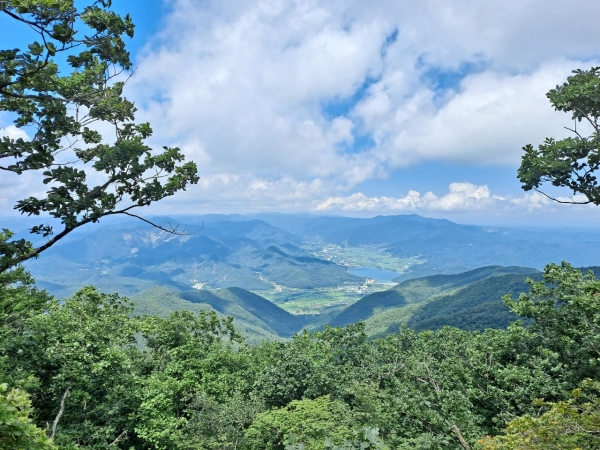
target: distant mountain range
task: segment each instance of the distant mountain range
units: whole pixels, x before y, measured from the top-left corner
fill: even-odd
[[[235,317],[240,329],[253,340],[288,337],[303,328],[316,329],[328,324],[339,326],[364,320],[371,335],[386,334],[406,325],[416,329],[432,329],[451,324],[469,330],[503,326],[516,319],[499,300],[506,293],[517,294],[527,289],[524,279],[540,277],[538,270],[548,263],[566,260],[577,266],[597,266],[600,262],[600,237],[597,233],[523,230],[463,225],[444,220],[426,218],[416,215],[380,216],[368,219],[277,214],[262,214],[249,217],[238,215],[213,215],[151,218],[158,224],[185,227],[193,234],[179,236],[163,232],[140,221],[106,221],[74,232],[27,265],[39,286],[61,298],[91,283],[104,291],[133,296],[138,312],[164,315],[173,310],[207,308]],[[395,274],[396,287],[352,274],[347,270],[358,267]],[[29,237],[26,231],[33,221],[13,221],[8,225],[22,237]],[[319,315],[293,315],[288,312],[318,311]]]
[[[375,249],[396,263],[412,257],[410,266],[393,268],[398,272],[397,282],[429,275],[458,273],[488,265],[522,266],[540,269],[547,263],[566,260],[577,266],[591,266],[599,263],[600,237],[597,233],[547,231],[538,232],[456,224],[446,220],[426,218],[416,215],[380,216],[368,219],[277,214],[264,214],[252,217],[215,215],[176,217],[153,217],[154,222],[180,224],[197,233],[187,236],[175,236],[160,231],[142,222],[133,220],[88,226],[68,236],[43,254],[40,259],[26,264],[41,285],[57,295],[67,295],[85,284],[94,284],[103,289],[131,295],[156,285],[184,291],[193,287],[214,289],[236,287],[263,294],[270,290],[305,290],[363,284],[366,279],[348,273],[348,267],[374,264],[357,257],[349,261],[337,261],[319,250],[330,245],[338,246],[341,251]],[[19,221],[9,224],[19,229]],[[28,237],[21,228],[21,236]]]

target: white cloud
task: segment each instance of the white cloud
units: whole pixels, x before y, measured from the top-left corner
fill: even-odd
[[[594,65],[600,32],[595,19],[600,13],[600,2],[573,0],[567,9],[559,0],[492,0],[485,2],[423,0],[419,2],[336,0],[321,2],[314,0],[173,0],[164,28],[137,57],[135,76],[127,84],[126,95],[137,102],[139,120],[148,120],[154,129],[153,146],[180,146],[188,158],[197,161],[202,181],[184,193],[159,203],[158,210],[175,211],[185,208],[207,211],[242,212],[265,210],[355,212],[422,211],[454,213],[464,211],[499,214],[553,209],[539,193],[513,197],[468,183],[452,183],[447,193],[437,195],[424,188],[401,196],[385,190],[369,197],[361,193],[365,180],[384,179],[394,171],[428,161],[442,161],[468,166],[518,166],[522,145],[540,143],[545,136],[561,137],[570,117],[553,111],[544,94],[573,70]],[[469,64],[479,68],[454,81],[451,89],[437,89],[434,83],[453,78]],[[372,139],[373,147],[354,148],[357,137],[365,135]],[[346,102],[347,109],[326,107]]]
[[[519,196],[493,194],[487,185],[477,185],[467,182],[450,183],[446,193],[440,195],[430,191],[423,193],[411,189],[406,195],[396,197],[386,196],[368,196],[361,192],[345,195],[329,196],[313,201],[311,211],[320,214],[333,214],[370,217],[376,215],[405,214],[418,214],[428,217],[446,218],[461,223],[507,225],[523,225],[545,227],[552,225],[572,227],[593,225],[600,219],[600,208],[593,205],[559,205],[538,192],[524,193]],[[557,197],[561,200],[584,200],[579,196],[572,197]]]
[[[373,93],[357,106],[355,113],[379,139],[393,166],[401,167],[425,160],[453,161],[464,164],[478,164],[515,166],[519,163],[523,145],[541,143],[546,136],[553,136],[559,138],[569,133],[562,127],[570,124],[567,116],[554,112],[545,96],[545,89],[566,78],[573,66],[572,61],[546,64],[531,74],[510,74],[488,71],[467,76],[460,85],[460,91],[451,97],[439,108],[434,107],[433,93],[423,88],[406,100],[392,97],[394,92],[393,81],[383,80],[373,88]],[[380,105],[398,104],[404,102],[405,109],[384,108]]]
[[[13,125],[9,125],[5,127],[0,127],[0,137],[6,136],[11,139],[22,139],[28,141],[29,137],[24,130]]]
[[[371,215],[377,214],[418,213],[439,215],[461,213],[476,213],[482,215],[496,215],[514,212],[534,212],[544,210],[551,211],[556,205],[546,197],[536,192],[519,196],[501,196],[492,193],[487,185],[477,185],[467,182],[455,182],[450,184],[446,193],[438,195],[431,191],[423,193],[410,189],[406,195],[396,197],[388,196],[374,196],[370,197],[359,191],[348,195],[343,194],[345,187],[334,186],[331,182],[315,179],[310,182],[299,182],[291,178],[269,179],[222,173],[202,178],[198,189],[192,190],[164,201],[161,207],[164,212],[171,213],[180,212],[183,205],[196,204],[201,211],[243,213],[278,209],[285,212],[304,212]],[[214,210],[213,198],[219,198],[219,206]],[[330,194],[337,191],[337,195]]]
[[[388,213],[402,211],[464,211],[481,210],[496,206],[503,203],[510,203],[511,200],[496,196],[492,196],[487,185],[478,186],[467,182],[457,182],[449,184],[449,192],[441,197],[436,196],[433,192],[428,192],[423,195],[411,189],[405,197],[368,197],[360,192],[347,196],[330,197],[321,202],[315,207],[315,211],[368,211],[382,213]]]
[[[202,174],[227,172],[265,177],[330,178],[349,188],[395,169],[428,160],[446,160],[466,164],[517,165],[522,145],[561,133],[569,118],[553,112],[543,94],[566,77],[572,68],[588,66],[597,49],[590,43],[600,38],[600,31],[589,17],[600,12],[600,4],[578,0],[579,7],[564,9],[562,2],[535,0],[524,2],[514,0],[473,3],[456,0],[412,2],[383,1],[367,5],[360,1],[272,0],[206,2],[176,1],[160,37],[138,59],[138,69],[129,87],[141,108],[141,115],[155,126],[157,143],[180,143],[189,156],[200,161]],[[451,71],[473,61],[482,63],[483,71],[466,76],[457,91],[435,92],[426,74],[428,70]],[[358,106],[343,117],[330,117],[322,112],[324,104],[353,95],[367,79],[376,79]],[[353,146],[353,134],[366,132],[374,138],[375,148],[357,154],[346,151]],[[577,19],[577,31],[562,27],[570,18]],[[396,41],[385,42],[397,30]]]

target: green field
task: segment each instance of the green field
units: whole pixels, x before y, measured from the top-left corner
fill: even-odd
[[[306,240],[303,248],[309,252],[314,256],[321,259],[328,260],[349,268],[366,267],[370,267],[402,273],[415,264],[421,264],[427,261],[416,256],[405,258],[396,257],[388,253],[386,246],[372,245],[368,245],[356,247],[341,246],[339,245],[326,243],[317,238],[312,240]]]
[[[334,309],[354,303],[366,295],[388,289],[396,283],[366,283],[364,284],[346,285],[333,288],[317,288],[308,290],[287,288],[279,285],[276,290],[262,291],[253,291],[257,294],[273,302],[285,310],[293,314],[322,314]]]

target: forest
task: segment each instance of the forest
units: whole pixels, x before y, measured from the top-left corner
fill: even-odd
[[[125,296],[87,286],[64,298],[56,298],[40,287],[22,264],[39,257],[76,229],[115,215],[137,218],[176,237],[187,232],[176,226],[162,227],[133,212],[198,183],[197,167],[177,148],[152,149],[144,142],[153,134],[149,124],[134,123],[135,106],[121,95],[125,84],[118,75],[132,68],[122,36],[134,36],[132,18],[112,12],[110,0],[96,1],[79,11],[71,0],[0,1],[1,12],[39,36],[26,50],[0,50],[0,110],[13,115],[16,126],[33,130],[31,140],[6,136],[0,141],[0,166],[3,176],[37,173],[48,187],[45,197],[30,196],[17,202],[15,209],[23,215],[50,215],[59,225],[42,224],[31,227],[31,240],[17,236],[7,228],[0,230],[0,449],[291,449],[600,449],[600,281],[591,270],[579,270],[568,263],[550,264],[524,281],[527,270],[519,267],[500,276],[476,280],[459,291],[445,292],[434,301],[410,310],[406,320],[353,323],[354,312],[366,306],[358,301],[335,325],[249,343],[235,327],[233,317],[208,308],[191,311],[155,304],[162,314],[149,314]],[[536,148],[527,144],[518,176],[524,190],[538,190],[547,182],[576,194],[579,202],[600,205],[599,187],[594,174],[599,167],[600,67],[578,71],[546,95],[554,107],[592,125],[592,135],[546,141]],[[408,300],[422,294],[418,280],[372,296],[394,312]],[[502,297],[503,305],[472,304],[474,296],[490,296],[490,291]],[[202,301],[232,301],[238,291],[231,289],[221,296],[198,294]],[[288,334],[294,331],[278,322],[283,313],[277,310],[267,325]],[[113,145],[99,133],[107,123],[116,131]],[[452,305],[470,310],[475,319],[469,322]],[[63,156],[71,151],[77,162]],[[474,276],[469,273],[448,280]]]
[[[529,322],[517,321],[505,328],[470,332],[451,327],[417,332],[405,327],[382,338],[368,340],[363,323],[297,334],[290,340],[247,345],[232,325],[232,319],[220,319],[215,313],[178,311],[165,318],[133,315],[129,300],[88,287],[62,302],[35,288],[33,281],[20,267],[1,275],[1,419],[3,448],[49,448],[263,449],[382,448],[405,449],[598,448],[600,415],[599,372],[600,281],[590,273],[584,274],[566,264],[547,266],[542,281],[531,281],[530,293],[503,299],[513,312]]]

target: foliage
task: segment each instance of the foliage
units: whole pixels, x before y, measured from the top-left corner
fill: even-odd
[[[8,390],[7,384],[3,383],[0,386],[0,448],[8,450],[51,450],[56,448],[51,439],[48,438],[45,431],[35,426],[31,419],[32,409],[28,395],[24,392],[18,389],[14,389]]]
[[[139,380],[140,389],[135,392],[139,402],[138,420],[135,428],[136,434],[159,449],[175,448],[183,438],[182,432],[186,429],[196,403],[194,399],[206,392],[218,401],[246,387],[246,381],[238,375],[238,370],[245,362],[243,356],[234,351],[231,345],[242,341],[234,329],[231,317],[222,320],[213,312],[201,312],[197,315],[184,311],[175,312],[166,319],[148,318],[142,325],[142,335],[150,352],[150,358],[146,361],[144,371],[147,375]]]
[[[364,427],[359,430],[353,430],[353,436],[346,438],[341,445],[336,445],[334,440],[330,437],[325,439],[324,448],[327,450],[353,450],[376,449],[387,449],[378,435],[379,430],[375,428]],[[307,447],[303,443],[299,442],[297,438],[294,434],[289,434],[285,441],[285,450],[303,450]]]
[[[33,374],[40,384],[32,392],[33,404],[36,410],[36,420],[42,423],[52,423],[60,410],[64,410],[58,422],[56,441],[58,445],[68,445],[75,442],[87,448],[104,448],[121,434],[132,429],[129,416],[135,405],[135,371],[132,364],[132,354],[135,350],[135,334],[139,328],[135,319],[130,318],[131,306],[117,295],[102,294],[88,286],[63,302],[53,301],[47,306],[46,313],[35,316],[28,320],[22,336],[13,343],[13,347],[19,350],[13,354],[13,366]]]
[[[246,448],[247,443],[245,432],[259,413],[264,411],[264,405],[255,398],[250,398],[241,391],[236,391],[221,403],[204,392],[200,392],[190,405],[191,416],[183,433],[179,446],[185,448],[197,448],[214,450],[218,449],[223,450],[242,448]]]
[[[504,298],[505,303],[518,315],[535,320],[532,327],[543,341],[545,346],[560,355],[566,369],[577,371],[572,377],[575,381],[587,378],[597,378],[600,374],[600,280],[596,279],[591,270],[585,275],[564,261],[560,266],[555,264],[548,265],[544,270],[543,281],[535,282],[530,279],[530,293],[522,294],[514,301],[509,295]]]
[[[4,345],[0,345],[0,380],[7,382],[13,386],[27,390],[33,389],[38,385],[38,381],[33,374],[15,364],[12,356],[18,354],[19,348],[16,337],[22,335],[27,320],[44,311],[47,306],[52,299],[47,293],[36,288],[32,277],[21,266],[12,270],[0,273],[0,340]]]
[[[354,430],[352,437],[344,440],[343,444],[336,446],[331,438],[326,439],[325,449],[338,450],[357,450],[372,449],[383,450],[388,449],[378,435],[380,431],[376,428],[363,427],[361,430]]]
[[[39,254],[76,228],[109,215],[120,214],[133,215],[130,210],[162,199],[198,181],[195,163],[179,164],[185,159],[178,148],[166,148],[160,153],[155,152],[143,142],[153,133],[148,123],[137,124],[133,121],[136,110],[133,103],[122,96],[125,81],[122,72],[130,69],[131,63],[122,36],[133,36],[134,26],[129,16],[122,17],[110,10],[111,0],[96,1],[79,11],[72,0],[0,0],[0,10],[6,17],[21,23],[23,28],[37,32],[37,40],[28,45],[27,50],[13,49],[0,50],[0,110],[11,114],[17,127],[27,130],[32,139],[3,137],[0,142],[0,160],[5,160],[0,169],[18,175],[28,171],[40,172],[44,184],[51,185],[45,198],[29,197],[18,201],[15,208],[23,214],[36,215],[46,213],[61,221],[62,228],[56,235],[52,226],[42,224],[31,229],[31,233],[50,238],[37,248],[24,239],[12,240],[6,229],[0,239],[0,272]],[[98,130],[103,123],[114,130],[116,137],[114,144],[108,144]],[[60,58],[66,58],[70,72],[65,74],[65,67],[59,64]],[[88,183],[88,178],[101,178],[101,182],[95,186]]]
[[[550,409],[538,417],[528,415],[517,418],[508,423],[505,434],[491,438],[489,436],[480,441],[484,450],[530,450],[593,449],[600,448],[600,398],[598,394],[600,390],[600,383],[588,379],[583,381],[580,387],[574,390],[569,400],[555,403],[540,401],[535,404],[541,407]]]
[[[5,338],[0,344],[3,378],[20,380],[31,395],[34,421],[41,429],[57,420],[55,441],[58,445],[92,449],[108,447],[150,449],[204,449],[305,448],[380,446],[410,450],[473,448],[482,436],[501,434],[508,421],[518,417],[535,417],[540,406],[534,404],[538,397],[557,405],[567,401],[570,390],[595,368],[596,319],[600,306],[595,300],[597,281],[565,265],[547,267],[545,282],[531,282],[531,292],[516,301],[506,299],[513,310],[533,321],[527,328],[518,322],[504,329],[469,332],[449,327],[420,333],[405,327],[381,339],[368,340],[363,323],[298,334],[288,341],[270,341],[247,347],[233,327],[233,318],[222,318],[213,311],[177,311],[166,317],[134,317],[129,301],[88,287],[62,302],[46,298],[32,287],[25,271],[7,271],[3,297],[32,295],[32,311],[15,308],[2,328]],[[353,430],[372,430],[351,438]]]
[[[294,400],[284,407],[276,408],[258,415],[246,432],[246,438],[249,449],[257,450],[262,449],[283,449],[285,443],[292,444],[297,441],[302,443],[307,450],[319,450],[323,448],[326,438],[333,442],[341,443],[351,430],[348,426],[349,412],[343,403],[330,400],[328,395],[311,400]]]
[[[532,189],[539,190],[541,184],[548,182],[555,186],[569,189],[572,193],[581,195],[583,200],[574,199],[566,200],[551,198],[562,203],[591,203],[600,206],[600,187],[595,173],[600,166],[600,130],[598,121],[600,117],[600,67],[593,67],[589,70],[575,70],[565,83],[549,91],[546,95],[556,110],[571,113],[576,126],[572,130],[575,136],[560,140],[548,138],[536,150],[531,144],[522,148],[525,152],[518,173],[523,189],[527,191]],[[582,121],[591,126],[592,132],[590,136],[582,136],[577,130],[577,123]]]
[[[31,316],[42,311],[50,299],[50,297],[47,293],[36,288],[33,279],[30,274],[25,271],[23,267],[18,267],[10,271],[0,273],[0,325],[9,326],[14,329],[20,327],[23,319]]]

